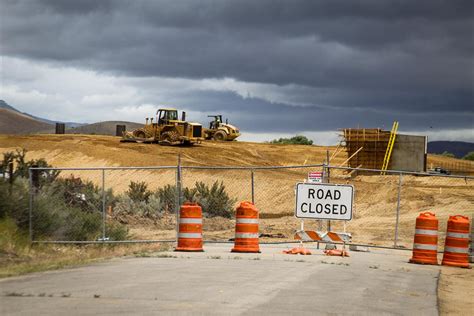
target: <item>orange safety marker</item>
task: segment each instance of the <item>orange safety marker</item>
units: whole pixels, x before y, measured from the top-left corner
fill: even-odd
[[[310,250],[301,246],[287,250],[283,250],[283,254],[290,254],[299,255],[297,254],[304,255],[310,255],[312,254]]]
[[[235,235],[234,248],[232,248],[231,252],[239,252],[256,253],[260,253],[259,244],[259,240],[258,211],[253,203],[245,201],[240,203],[240,204],[236,211],[236,218]]]
[[[423,212],[416,219],[416,223],[412,258],[408,261],[411,263],[438,265],[437,256],[438,232],[438,220],[433,212]]]
[[[180,211],[179,226],[178,239],[178,243],[175,251],[183,251],[196,252],[203,251],[202,224],[202,208],[197,204],[188,202],[181,206]]]
[[[325,250],[324,252],[326,256],[334,256],[349,257],[349,252],[344,249],[340,250],[336,249],[332,249],[328,250]]]
[[[454,216],[450,216],[448,220],[447,231],[442,265],[469,268],[469,231],[470,225],[468,216],[456,215]]]

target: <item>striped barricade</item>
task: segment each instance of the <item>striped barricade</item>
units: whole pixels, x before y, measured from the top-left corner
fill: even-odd
[[[307,231],[302,231],[300,230],[296,232],[294,238],[297,240],[307,241],[311,241],[332,242],[347,243],[351,242],[351,238],[352,238],[350,233],[332,232]]]

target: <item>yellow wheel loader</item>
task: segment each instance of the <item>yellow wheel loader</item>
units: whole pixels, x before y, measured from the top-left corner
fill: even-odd
[[[210,117],[214,118],[214,120],[210,122],[209,128],[204,130],[205,139],[207,140],[226,141],[230,141],[234,140],[241,135],[237,127],[227,123],[229,122],[223,123],[222,119],[222,115],[207,115]]]
[[[197,123],[187,122],[185,117],[185,113],[183,110],[181,120],[178,119],[178,112],[176,109],[168,108],[158,109],[156,116],[156,121],[154,122],[154,118],[146,118],[146,122],[144,127],[135,130],[131,132],[124,132],[121,142],[133,142],[156,143],[167,145],[194,144],[199,143],[204,140],[203,129],[201,124]]]

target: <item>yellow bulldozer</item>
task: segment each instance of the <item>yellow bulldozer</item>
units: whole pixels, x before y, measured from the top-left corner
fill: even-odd
[[[228,124],[227,119],[225,124],[222,120],[222,115],[207,115],[215,119],[209,123],[209,128],[204,129],[205,140],[229,141],[234,140],[241,135],[237,127],[233,126],[235,125]]]
[[[124,132],[121,142],[133,142],[156,143],[167,145],[178,145],[182,144],[189,145],[199,143],[204,140],[204,137],[202,125],[198,123],[186,122],[186,114],[183,110],[181,120],[178,119],[178,110],[171,108],[162,108],[157,111],[156,116],[156,120],[154,123],[154,118],[146,118],[146,122],[144,127],[128,132]]]

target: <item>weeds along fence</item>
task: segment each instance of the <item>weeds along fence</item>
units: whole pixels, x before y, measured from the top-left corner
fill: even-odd
[[[440,240],[443,241],[448,215],[474,216],[474,177],[437,175],[396,171],[388,171],[382,176],[380,170],[358,169],[320,165],[264,167],[210,167],[177,165],[161,167],[55,168],[31,168],[29,186],[30,197],[27,221],[32,242],[94,243],[175,241],[179,207],[184,201],[191,200],[201,204],[204,213],[203,236],[206,241],[228,242],[234,236],[235,208],[240,201],[246,200],[254,202],[260,212],[260,223],[261,242],[285,242],[294,241],[294,234],[301,222],[294,217],[296,183],[305,181],[309,171],[325,171],[325,180],[331,183],[353,185],[355,189],[355,200],[353,218],[350,222],[305,220],[305,230],[326,230],[329,224],[332,231],[346,231],[352,234],[354,243],[374,246],[411,248],[416,218],[420,212],[430,211],[436,213],[440,223]]]

